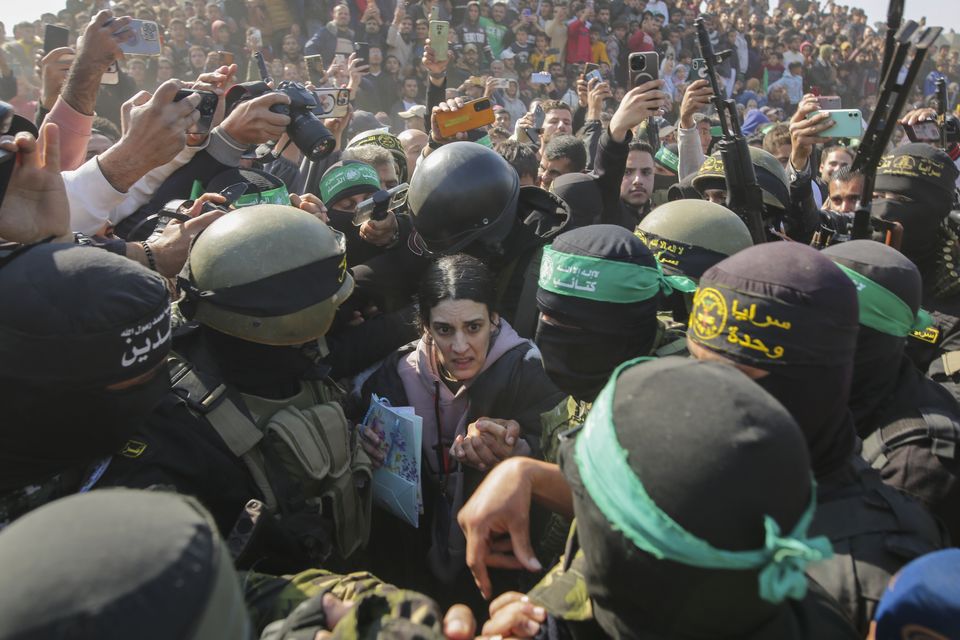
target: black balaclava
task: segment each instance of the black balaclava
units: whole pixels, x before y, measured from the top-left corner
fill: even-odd
[[[360,264],[381,253],[382,249],[363,240],[360,236],[359,226],[352,224],[356,213],[338,209],[333,206],[342,199],[362,194],[369,198],[380,189],[379,178],[373,166],[357,161],[348,160],[333,165],[327,170],[320,181],[319,188],[320,195],[328,209],[328,225],[345,236],[348,263],[350,267]]]
[[[891,335],[861,324],[858,335],[852,386],[849,403],[859,435],[864,438],[874,430],[871,416],[897,387],[904,358],[905,336]],[[869,240],[854,240],[825,248],[822,253],[835,262],[859,273],[894,293],[916,314],[921,306],[922,281],[917,267],[900,252],[883,244]]]
[[[232,562],[211,517],[194,499],[164,492],[105,489],[68,497],[42,507],[17,520],[0,534],[0,563],[17,578],[17,589],[4,589],[0,595],[0,640],[37,640],[55,638],[136,638],[140,640],[250,640],[253,631]]]
[[[887,199],[873,201],[871,214],[885,220],[900,222],[904,229],[900,250],[917,265],[922,274],[928,274],[933,265],[942,243],[941,226],[951,209],[958,170],[948,155],[930,145],[922,143],[911,143],[897,148],[894,153],[883,158],[877,170],[875,185],[876,191],[887,191],[909,197],[913,202],[905,203]]]
[[[546,372],[557,387],[579,400],[592,401],[616,366],[627,359],[648,354],[654,345],[658,327],[656,313],[661,296],[659,291],[648,299],[638,302],[608,302],[580,297],[574,288],[562,295],[539,286],[537,292],[537,304],[540,311],[570,328],[539,320],[535,340],[541,352]],[[593,225],[559,235],[551,246],[553,251],[578,256],[583,256],[656,268],[659,264],[644,243],[624,228],[614,225]],[[541,263],[541,279],[545,276],[547,258]]]
[[[162,279],[133,261],[95,248],[61,244],[47,244],[30,247],[6,260],[0,271],[0,298],[9,302],[0,306],[0,404],[4,412],[4,428],[0,430],[0,492],[43,480],[78,464],[87,464],[118,451],[170,388],[164,361],[170,349],[170,318],[169,295]],[[120,390],[108,390],[107,386],[143,377],[143,381]]]
[[[859,316],[856,289],[848,277],[826,257],[810,247],[796,243],[774,242],[747,248],[708,269],[700,279],[687,331],[688,340],[739,363],[769,372],[756,382],[780,401],[791,413],[807,438],[814,470],[818,477],[843,468],[852,452],[856,440],[848,405]]]
[[[611,415],[620,447],[627,452],[627,463],[657,506],[688,532],[723,551],[763,549],[765,536],[764,515],[774,519],[782,532],[791,532],[810,503],[812,490],[809,460],[802,435],[790,415],[775,399],[726,365],[670,356],[628,367],[610,385],[615,385]],[[742,638],[783,613],[787,606],[769,603],[758,595],[758,570],[705,569],[670,560],[659,560],[637,547],[608,521],[587,490],[576,456],[576,440],[563,443],[558,461],[572,490],[578,539],[586,560],[584,572],[595,618],[610,638]],[[587,422],[601,417],[595,405]]]
[[[603,200],[601,191],[595,178],[591,175],[580,173],[569,173],[556,178],[551,185],[550,191],[565,201],[570,209],[570,221],[567,226],[567,231],[592,224],[598,219],[603,209]]]
[[[203,325],[201,330],[218,369],[225,382],[248,394],[275,399],[290,398],[300,392],[302,379],[322,379],[329,371],[308,352],[308,346],[278,346],[255,343],[225,334]]]

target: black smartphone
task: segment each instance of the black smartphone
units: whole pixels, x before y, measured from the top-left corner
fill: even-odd
[[[589,76],[590,73],[594,71],[599,71],[600,68],[598,64],[594,63],[585,63],[583,71],[583,76],[585,77]]]
[[[309,55],[304,57],[310,81],[316,87],[322,86],[325,82],[326,70],[323,65],[323,58],[319,53],[314,55]]]
[[[178,102],[193,94],[197,94],[201,96],[201,100],[197,107],[200,114],[200,119],[194,124],[188,133],[201,134],[209,133],[218,102],[218,97],[214,92],[189,89],[180,89],[176,95],[173,101]]]
[[[51,24],[46,24],[44,30],[43,50],[46,54],[58,48],[69,46],[69,38],[70,32],[67,28]]]
[[[357,59],[361,62],[360,66],[369,66],[370,45],[366,42],[355,42],[354,45],[356,53]]]
[[[659,55],[654,52],[632,53],[628,56],[629,79],[629,88],[632,89],[647,82],[658,79],[659,75]]]
[[[941,138],[939,125],[933,121],[923,121],[912,126],[908,125],[903,125],[906,135],[911,142],[939,142]]]
[[[525,128],[525,132],[529,141],[536,146],[540,147],[540,134],[544,125],[545,117],[545,113],[541,105],[538,103],[534,111],[534,126],[531,128]]]

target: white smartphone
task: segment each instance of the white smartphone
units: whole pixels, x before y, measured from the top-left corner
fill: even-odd
[[[132,37],[121,43],[119,48],[126,54],[152,56],[159,56],[161,52],[160,33],[156,22],[134,19],[129,24],[125,30],[132,32]]]

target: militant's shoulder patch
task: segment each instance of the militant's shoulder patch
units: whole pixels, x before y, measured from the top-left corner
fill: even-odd
[[[926,328],[915,330],[910,333],[909,338],[918,340],[935,345],[938,341],[940,336],[940,330],[935,326],[931,326]]]

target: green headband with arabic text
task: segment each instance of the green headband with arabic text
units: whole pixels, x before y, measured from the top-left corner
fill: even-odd
[[[682,276],[664,276],[660,263],[656,261],[652,267],[634,263],[566,253],[555,250],[550,245],[544,248],[538,285],[544,290],[560,295],[598,301],[624,304],[646,301],[661,293],[668,296],[674,289],[687,290],[690,280]]]

